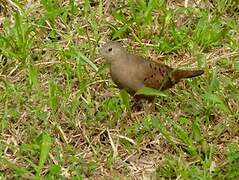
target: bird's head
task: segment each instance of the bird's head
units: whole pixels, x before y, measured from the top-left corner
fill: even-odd
[[[99,53],[106,59],[107,63],[111,64],[113,61],[117,61],[117,60],[122,58],[122,57],[126,52],[126,51],[119,42],[116,42],[113,41],[106,43],[99,49]]]

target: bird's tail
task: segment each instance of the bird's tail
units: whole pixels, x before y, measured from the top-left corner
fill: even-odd
[[[180,81],[180,79],[186,78],[190,78],[202,75],[205,72],[202,70],[182,70],[178,69],[180,70],[173,70],[172,73],[171,77],[174,83],[178,83],[176,82]]]

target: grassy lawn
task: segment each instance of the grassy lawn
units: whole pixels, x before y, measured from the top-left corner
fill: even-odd
[[[238,0],[192,1],[141,0],[135,1],[114,1],[34,0],[5,0],[0,2],[0,169],[0,179],[83,179],[87,178],[92,179],[239,179],[239,174],[239,4]],[[206,70],[202,76],[181,82],[172,89],[165,91],[167,97],[157,97],[154,111],[148,102],[144,102],[139,110],[132,109],[131,97],[116,88],[109,75],[109,71],[104,59],[99,56],[97,47],[110,40],[119,40],[130,51],[177,68],[193,68]]]

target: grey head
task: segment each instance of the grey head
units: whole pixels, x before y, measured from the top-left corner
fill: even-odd
[[[106,59],[107,63],[111,63],[110,64],[114,61],[120,60],[124,54],[127,54],[127,51],[122,46],[119,42],[113,41],[112,41],[105,43],[99,50],[99,52],[101,55],[102,56]]]

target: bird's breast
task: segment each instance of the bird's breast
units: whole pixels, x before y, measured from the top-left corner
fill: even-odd
[[[125,64],[120,63],[122,64],[112,64],[111,67],[110,71],[111,77],[114,82],[118,87],[122,89],[126,89],[129,92],[135,92],[139,89],[142,88],[143,85],[141,81],[139,81],[137,72],[138,72],[136,67],[129,64]]]

